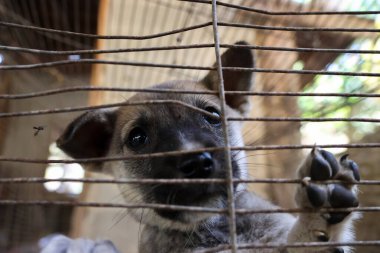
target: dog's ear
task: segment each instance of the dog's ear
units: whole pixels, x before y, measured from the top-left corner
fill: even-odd
[[[117,109],[101,109],[84,113],[73,121],[66,129],[62,135],[57,141],[57,146],[67,154],[72,157],[77,159],[88,158],[97,158],[105,156],[108,152],[114,131],[117,114]],[[85,167],[95,171],[100,170],[101,166],[101,163],[95,163]]]
[[[250,49],[242,47],[235,47],[227,50],[221,57],[223,67],[233,67],[252,68],[255,66],[253,53]],[[250,91],[253,87],[253,73],[250,71],[239,71],[223,70],[223,74],[224,86],[226,91]],[[229,106],[244,115],[248,113],[250,108],[249,97],[240,95],[226,95],[226,101]],[[217,71],[211,71],[202,81],[206,87],[212,90],[218,91],[219,84]],[[242,41],[235,44],[236,45],[248,45],[248,43]],[[214,63],[214,68],[216,65]]]

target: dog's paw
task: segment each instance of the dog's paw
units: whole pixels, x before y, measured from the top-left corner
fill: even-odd
[[[332,153],[316,148],[313,149],[304,163],[298,171],[298,177],[304,181],[302,185],[298,187],[296,194],[296,201],[298,206],[318,209],[319,208],[329,207],[336,208],[344,208],[357,207],[359,204],[357,197],[357,188],[354,183],[360,181],[359,166],[353,161],[348,159],[348,155],[344,155],[338,161]],[[349,212],[333,212],[320,214],[330,224],[337,224],[343,221],[349,214]],[[327,180],[338,180],[341,182],[339,183],[322,184]]]

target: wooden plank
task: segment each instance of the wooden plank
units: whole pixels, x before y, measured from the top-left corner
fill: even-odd
[[[102,35],[107,34],[107,23],[109,10],[110,2],[109,0],[100,0],[98,14],[97,34]],[[90,81],[92,86],[96,86],[100,85],[103,79],[104,66],[99,64],[94,64],[92,68],[91,77],[91,81]],[[102,93],[98,92],[91,92],[89,98],[89,104],[94,105],[101,104],[103,100],[101,96]],[[105,48],[106,40],[96,40],[96,49],[101,49]],[[100,59],[101,55],[97,54],[95,59]]]
[[[70,236],[75,238],[82,236],[83,226],[82,222],[88,214],[90,208],[76,208],[73,215],[71,227]],[[106,26],[108,18],[108,13],[110,1],[108,0],[100,0],[99,4],[98,15],[97,34],[106,34]],[[91,76],[90,80],[91,86],[97,86],[101,83],[102,79],[103,66],[95,63],[92,67]],[[101,104],[102,102],[101,92],[90,92],[88,99],[88,105],[94,105]],[[90,188],[86,183],[83,187],[83,191],[79,199],[81,201],[87,201],[90,190]],[[104,48],[105,40],[96,40],[96,49]],[[86,172],[85,178],[90,178],[91,176],[89,172]],[[96,54],[96,59],[100,58],[100,54]]]

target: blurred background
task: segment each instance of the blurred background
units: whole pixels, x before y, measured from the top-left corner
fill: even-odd
[[[141,88],[169,80],[202,78],[208,72],[195,70],[109,65],[95,65],[74,63],[84,59],[97,59],[136,62],[204,66],[211,66],[215,61],[214,49],[210,47],[191,49],[152,51],[105,54],[72,54],[60,55],[19,52],[9,47],[16,47],[60,51],[90,49],[112,49],[174,46],[213,43],[213,27],[209,26],[157,38],[142,40],[103,40],[10,27],[7,23],[11,23],[99,35],[150,35],[200,24],[211,21],[211,4],[162,0],[0,0],[0,66],[34,64],[45,62],[67,60],[74,62],[70,65],[24,70],[0,70],[0,94],[19,94],[79,86],[89,86]],[[140,225],[127,216],[127,211],[108,208],[77,208],[58,206],[0,206],[0,252],[36,252],[38,238],[53,233],[62,233],[75,237],[112,239],[122,252],[136,252]],[[353,122],[246,122],[245,135],[247,145],[343,144],[352,143],[380,143],[380,129],[376,123]],[[287,31],[220,26],[221,44],[232,44],[242,39],[255,46],[274,47],[326,49],[380,50],[379,32]],[[55,141],[65,127],[78,113],[57,114],[23,117],[0,118],[0,157],[17,157],[41,159],[63,159],[68,158],[55,146]],[[380,118],[379,98],[347,97],[325,97],[253,96],[253,117],[357,117]],[[317,70],[380,73],[380,54],[373,54],[255,50],[257,67],[266,69]],[[255,91],[338,93],[362,93],[379,94],[380,87],[379,77],[272,73],[256,73]],[[219,21],[280,27],[309,27],[370,29],[380,28],[380,15],[301,15],[297,16],[267,15],[218,6]],[[0,184],[0,200],[52,200],[122,202],[122,198],[114,185],[53,182],[44,184]],[[16,100],[0,99],[0,113],[94,105],[123,101],[132,94],[125,92],[74,92],[70,93]],[[303,0],[223,0],[227,3],[271,11],[380,11],[380,0]],[[298,165],[308,150],[248,151],[250,176],[256,178],[293,178]],[[34,177],[61,178],[106,177],[102,175],[85,173],[79,164],[28,164],[0,162],[0,178]],[[330,149],[336,154],[348,153],[360,166],[363,179],[380,180],[380,172],[377,167],[380,162],[379,149]],[[293,185],[251,185],[252,189],[283,207],[294,207],[292,195]],[[380,240],[379,213],[365,213],[358,223],[358,240]],[[360,192],[361,206],[379,206],[380,186],[362,186]],[[365,247],[357,252],[379,252],[376,248]]]

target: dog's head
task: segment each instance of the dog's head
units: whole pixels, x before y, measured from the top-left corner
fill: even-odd
[[[132,106],[126,106],[115,109],[104,109],[87,112],[72,122],[57,142],[58,146],[69,155],[75,158],[84,158],[110,156],[125,156],[131,159],[114,162],[93,163],[88,167],[99,172],[111,173],[117,178],[189,179],[196,178],[226,178],[224,151],[190,153],[177,155],[132,159],[133,155],[173,151],[221,147],[225,145],[223,134],[222,122],[220,118],[221,102],[217,95],[166,93],[139,93],[130,98],[128,102],[167,100],[178,101],[204,110],[215,116],[211,117],[193,109],[177,104],[147,104]],[[192,206],[219,207],[225,207],[227,197],[226,186],[222,184],[157,184],[121,185],[121,191],[126,201],[136,203],[153,203]],[[190,227],[208,216],[203,213],[194,213],[186,211],[147,210],[142,211],[133,210],[133,214],[147,224],[180,228]],[[211,71],[202,81],[178,81],[161,84],[154,87],[161,89],[192,90],[201,91],[218,91],[219,82],[216,71]],[[245,67],[250,68],[254,66],[253,55],[249,49],[241,48],[231,48],[222,55],[222,65],[226,67]],[[223,71],[225,90],[232,91],[249,91],[252,87],[252,72]],[[226,115],[230,117],[245,115],[250,108],[247,96],[237,95],[226,95]],[[245,178],[245,168],[239,164],[244,164],[243,154],[236,151],[232,153],[233,174],[235,178]],[[228,124],[231,145],[243,145],[240,123],[231,121]]]

